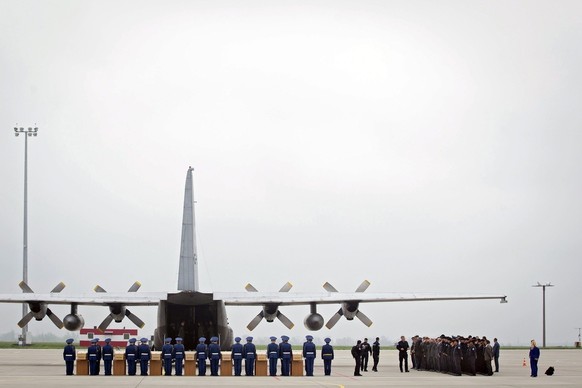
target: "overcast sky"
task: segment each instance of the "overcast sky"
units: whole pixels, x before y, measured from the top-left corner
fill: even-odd
[[[539,281],[557,285],[547,291],[547,344],[572,346],[582,325],[581,194],[582,2],[569,1],[0,1],[0,218],[0,293],[17,293],[22,274],[24,138],[13,135],[13,127],[39,125],[39,136],[29,140],[29,284],[37,292],[47,292],[62,279],[68,286],[62,293],[90,292],[97,283],[110,291],[124,291],[136,280],[142,281],[142,291],[176,290],[184,182],[188,166],[193,165],[201,284],[204,291],[242,291],[248,281],[261,291],[276,291],[287,281],[294,283],[293,291],[319,292],[326,280],[342,291],[353,291],[365,278],[371,281],[370,291],[508,294],[508,305],[494,301],[372,304],[360,307],[375,323],[370,329],[357,321],[341,320],[331,332],[325,328],[317,336],[345,337],[459,334],[497,336],[502,344],[526,344],[542,337],[542,291],[531,286]],[[302,323],[309,307],[281,308],[297,325],[291,332],[279,323],[258,325],[254,335],[307,335]],[[236,335],[247,335],[246,325],[260,309],[228,307],[229,318]],[[21,305],[0,305],[0,333],[18,329]],[[106,308],[79,308],[89,326],[98,325],[109,312]],[[145,335],[154,331],[156,307],[134,309],[146,322]],[[29,324],[32,333],[54,331],[49,319]],[[328,320],[340,306],[320,306],[319,311]],[[64,305],[52,308],[61,317],[69,311]]]

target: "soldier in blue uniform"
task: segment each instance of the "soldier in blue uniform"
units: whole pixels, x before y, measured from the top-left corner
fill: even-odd
[[[71,344],[75,341],[71,338],[70,338],[66,340],[66,344],[63,351],[63,358],[65,362],[66,366],[66,375],[73,375],[74,367],[74,363],[76,358],[76,354],[75,347]]]
[[[171,376],[172,372],[173,349],[174,348],[171,344],[171,338],[165,338],[164,342],[165,342],[163,346],[162,347],[162,356],[164,371],[164,375],[169,376]]]
[[[126,346],[125,353],[125,357],[127,364],[128,375],[135,375],[136,373],[137,350],[137,346],[135,344],[136,340],[135,338],[131,338],[130,340],[129,338],[129,345]]]
[[[147,338],[141,338],[140,340],[141,344],[138,347],[137,352],[137,356],[139,360],[140,364],[140,375],[144,376],[148,376],[148,364],[151,358],[151,351],[149,345],[146,343],[148,342]]]
[[[245,360],[245,374],[248,376],[254,376],[254,371],[256,355],[256,346],[252,343],[253,337],[250,336],[246,338],[247,342],[243,347],[243,352]]]
[[[196,348],[196,357],[198,364],[199,377],[200,376],[205,376],[206,369],[207,349],[207,345],[205,344],[206,338],[204,337],[200,337],[199,339],[199,343]]]
[[[98,354],[96,366],[97,373],[95,374],[99,375],[100,373],[100,367],[102,356],[102,349],[100,345],[99,344],[100,339],[98,338],[96,338],[96,345],[98,349]]]
[[[273,336],[270,337],[271,343],[267,347],[267,355],[269,362],[269,376],[277,376],[277,363],[279,356],[279,348],[276,342],[277,338]]]
[[[218,376],[219,364],[221,357],[220,347],[218,344],[218,337],[211,337],[211,343],[208,347],[208,355],[210,359],[210,367],[212,376]]]
[[[244,348],[242,344],[240,344],[241,338],[236,336],[235,340],[235,344],[232,345],[231,354],[231,356],[233,361],[234,369],[234,374],[235,376],[239,376],[241,375],[242,367],[242,358],[243,348]]]
[[[176,343],[173,347],[173,354],[172,356],[174,360],[175,364],[175,374],[176,376],[180,376],[182,375],[184,355],[185,349],[184,345],[182,343],[183,339],[181,337],[177,337],[176,339]]]
[[[106,344],[105,344],[102,349],[102,355],[104,363],[104,374],[107,375],[112,375],[112,369],[113,357],[114,351],[113,346],[110,345],[111,339],[106,337],[105,341]]]
[[[100,348],[97,343],[99,339],[95,338],[91,340],[91,344],[88,348],[87,352],[87,356],[89,361],[89,375],[98,375],[99,371],[97,365],[98,359],[100,359]]]
[[[326,344],[322,346],[321,352],[323,361],[324,363],[324,374],[327,376],[331,375],[331,365],[332,361],[334,358],[334,351],[332,345],[330,345],[331,339],[329,338],[325,338],[325,340],[324,340]]]
[[[316,345],[312,342],[313,338],[311,335],[307,335],[306,338],[307,341],[303,344],[303,356],[305,359],[305,366],[306,376],[313,376],[314,365],[314,361],[316,356]]]
[[[289,337],[284,335],[281,338],[283,342],[279,344],[279,356],[281,359],[281,366],[282,376],[290,376],[290,367],[292,356],[292,346],[288,343]]]

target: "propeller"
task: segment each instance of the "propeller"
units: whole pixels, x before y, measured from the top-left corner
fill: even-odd
[[[275,318],[280,320],[288,329],[294,328],[294,323],[287,317],[279,311],[279,304],[275,303],[268,303],[263,305],[263,309],[251,320],[247,326],[247,329],[250,331],[254,330],[259,323],[265,318],[268,322],[272,322]],[[292,288],[292,284],[288,282],[282,286],[279,292],[288,292]],[[259,292],[256,288],[249,283],[244,288],[249,292]]]
[[[102,322],[98,327],[102,332],[106,330],[113,320],[120,323],[125,316],[130,320],[137,326],[141,328],[145,327],[145,323],[122,304],[116,303],[112,303],[114,304],[109,304],[110,314],[106,316]],[[141,286],[141,282],[136,281],[132,285],[128,290],[128,292],[137,292]],[[99,285],[94,286],[94,291],[100,293],[106,293],[107,291]]]
[[[337,323],[342,316],[346,316],[346,319],[351,320],[356,317],[364,324],[369,327],[373,324],[372,320],[359,310],[359,301],[343,301],[341,307],[328,321],[326,325],[327,328],[330,329]],[[358,287],[355,292],[359,293],[364,292],[370,285],[370,281],[364,280]],[[323,286],[324,289],[329,292],[339,292],[330,283],[326,282]]]
[[[46,315],[60,330],[63,326],[63,323],[61,319],[54,314],[48,307],[46,302],[28,302],[30,311],[22,317],[22,319],[18,322],[18,326],[22,328],[28,324],[32,318],[34,318],[39,321],[43,319]],[[34,293],[34,291],[28,286],[26,282],[22,281],[19,285],[24,293]],[[65,288],[65,284],[62,281],[51,290],[51,293],[59,293]]]

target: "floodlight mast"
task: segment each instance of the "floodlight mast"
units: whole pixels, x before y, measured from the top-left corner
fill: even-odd
[[[546,287],[551,287],[555,286],[553,285],[549,282],[545,284],[541,284],[540,282],[537,282],[537,284],[532,286],[533,287],[542,287],[543,293],[543,348],[547,347],[546,346],[546,305],[545,301]]]
[[[28,254],[27,221],[27,209],[28,205],[27,200],[27,149],[28,137],[34,136],[36,137],[38,133],[38,128],[35,123],[35,128],[29,127],[26,129],[22,127],[14,127],[15,135],[17,138],[20,134],[24,134],[25,143],[24,166],[24,211],[23,234],[23,281],[28,284]],[[25,325],[22,329],[22,345],[26,345],[27,341],[28,325]],[[28,311],[28,303],[23,303],[22,310],[23,317],[27,315]]]

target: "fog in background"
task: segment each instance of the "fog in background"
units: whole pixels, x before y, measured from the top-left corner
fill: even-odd
[[[476,301],[361,304],[359,308],[375,322],[369,329],[356,319],[313,334],[319,338],[364,338],[453,334],[497,336],[502,344],[527,345],[531,339],[542,340],[542,291],[531,287],[538,281],[557,285],[547,290],[547,345],[573,345],[582,323],[579,301],[582,290],[580,257],[582,217],[581,131],[582,3],[576,1],[2,1],[0,10],[0,293],[16,293],[22,276],[24,139],[13,135],[13,126],[39,126],[39,137],[29,138],[29,284],[36,292],[48,292],[61,280],[68,284],[63,293],[91,292],[96,283],[111,291],[125,291],[136,279],[143,283],[141,291],[176,290],[184,184],[188,166],[193,166],[200,279],[202,291],[242,291],[248,281],[261,291],[276,291],[289,280],[294,286],[291,292],[320,292],[326,280],[342,291],[352,291],[366,278],[372,283],[368,291],[507,294],[509,303]],[[289,331],[279,322],[262,322],[252,334],[258,337],[286,334],[298,338],[308,333],[302,323],[310,306],[280,308],[297,326]],[[247,324],[260,308],[227,307],[234,335],[247,336]],[[20,331],[21,305],[1,304],[0,332]],[[139,334],[151,335],[155,327],[156,307],[131,308],[147,325]],[[109,309],[79,306],[88,326],[99,325]],[[32,334],[59,332],[49,319],[28,324]],[[327,321],[339,307],[328,304],[317,308]],[[69,312],[68,306],[50,306],[61,318]],[[134,326],[128,320],[110,327]]]

